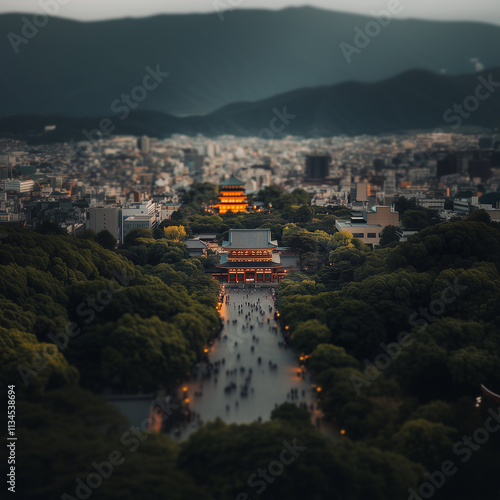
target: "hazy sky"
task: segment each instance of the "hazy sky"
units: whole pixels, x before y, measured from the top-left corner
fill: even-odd
[[[237,8],[247,9],[251,8],[280,9],[288,6],[311,5],[326,9],[352,12],[369,15],[371,11],[386,8],[389,2],[398,0],[312,0],[308,1],[300,0],[139,0],[58,0],[9,0],[0,0],[0,12],[42,12],[41,4],[52,4],[56,3],[59,7],[57,16],[82,20],[90,20],[129,17],[143,17],[160,13],[216,12],[216,5],[225,5],[230,9],[232,4]],[[417,18],[447,20],[474,20],[500,24],[500,0],[399,0],[403,9],[400,18],[412,17]]]

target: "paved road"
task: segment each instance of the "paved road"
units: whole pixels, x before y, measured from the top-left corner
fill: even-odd
[[[197,414],[202,422],[207,422],[219,417],[229,423],[248,423],[260,419],[264,421],[269,420],[271,412],[277,405],[287,401],[306,404],[309,409],[314,408],[313,421],[319,414],[316,410],[315,395],[311,386],[311,381],[307,373],[304,380],[298,373],[299,368],[296,357],[290,349],[284,347],[278,323],[274,319],[274,303],[269,289],[246,290],[240,289],[226,289],[227,303],[225,299],[220,313],[224,323],[221,340],[216,342],[208,354],[212,369],[205,363],[198,365],[191,381],[179,389],[189,400],[189,408]],[[195,422],[183,430],[179,438],[183,439],[198,426]],[[242,395],[242,388],[247,385],[247,396]],[[232,382],[234,389],[228,390]],[[292,397],[292,389],[296,390]]]

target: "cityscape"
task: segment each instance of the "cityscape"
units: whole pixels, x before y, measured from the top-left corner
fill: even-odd
[[[119,3],[7,0],[0,10],[4,39],[0,52],[6,71],[0,77],[0,373],[7,403],[4,422],[5,498],[52,500],[121,499],[228,500],[272,499],[351,500],[500,500],[497,476],[500,453],[500,58],[500,10],[494,1],[479,0],[474,4],[439,3],[312,1],[307,5],[281,0],[270,6],[257,0]]]
[[[271,185],[287,191],[303,189],[309,194],[313,207],[345,207],[357,212],[376,210],[377,206],[392,206],[398,198],[414,199],[415,206],[436,210],[442,221],[465,215],[475,209],[485,209],[493,221],[499,221],[499,197],[495,194],[500,186],[500,134],[487,136],[432,133],[411,136],[347,137],[303,140],[292,137],[271,141],[248,138],[225,137],[216,141],[202,137],[175,136],[161,140],[144,136],[139,138],[122,136],[96,141],[90,147],[86,142],[30,146],[20,141],[2,139],[3,164],[0,168],[2,187],[0,221],[26,224],[34,228],[44,220],[49,220],[73,234],[89,229],[99,232],[107,228],[122,244],[127,231],[135,227],[155,229],[181,205],[183,195],[200,184],[219,185],[233,174],[240,178],[244,192],[253,197]],[[205,199],[205,208],[213,213],[225,213]],[[378,240],[370,241],[363,235],[363,243],[379,244]],[[390,225],[398,226],[400,221],[395,219]],[[345,223],[341,230],[351,230]],[[259,209],[267,208],[257,201]],[[420,229],[402,226],[404,230]]]

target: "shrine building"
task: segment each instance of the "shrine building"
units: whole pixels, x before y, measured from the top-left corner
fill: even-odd
[[[222,243],[222,248],[228,253],[222,253],[219,265],[221,279],[230,283],[271,283],[277,281],[282,267],[280,256],[277,250],[277,241],[271,241],[271,229],[230,229],[228,240]]]
[[[245,211],[248,207],[247,198],[243,186],[243,182],[232,175],[232,176],[219,184],[219,202],[213,207],[217,209],[219,214],[223,214],[229,211],[236,213]]]

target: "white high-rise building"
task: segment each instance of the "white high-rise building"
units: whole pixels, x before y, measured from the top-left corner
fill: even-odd
[[[20,180],[10,179],[5,181],[5,191],[14,191],[18,193],[28,193],[32,191],[34,186],[34,180]]]

